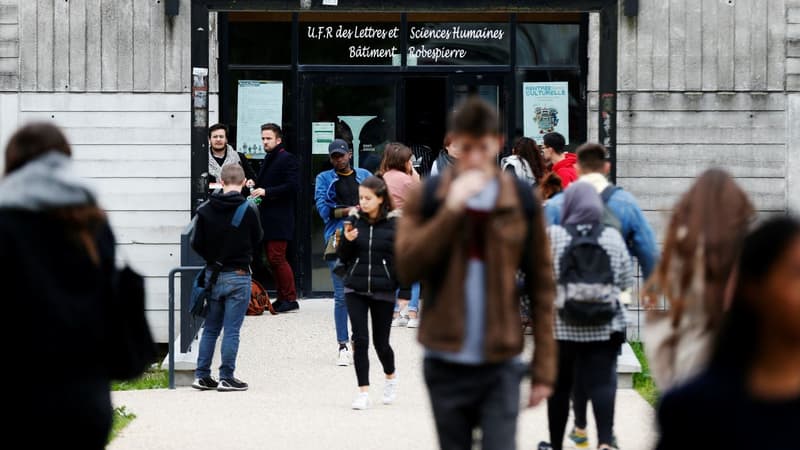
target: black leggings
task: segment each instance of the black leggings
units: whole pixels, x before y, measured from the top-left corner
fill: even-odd
[[[374,345],[385,374],[390,375],[395,372],[394,354],[389,342],[392,320],[395,306],[393,302],[381,300],[376,300],[370,297],[355,293],[346,293],[346,301],[352,328],[352,341],[354,356],[354,363],[359,387],[369,386],[369,359],[368,355],[369,341],[368,316],[372,316],[372,336]]]
[[[615,341],[587,342],[558,341],[559,348],[558,357],[558,376],[554,393],[548,401],[548,415],[551,444],[554,450],[561,450],[569,413],[570,399],[573,389],[573,383],[578,383],[591,401],[598,428],[599,445],[612,443],[617,379],[616,366],[619,343]]]

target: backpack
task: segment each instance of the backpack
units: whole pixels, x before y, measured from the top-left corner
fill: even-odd
[[[208,312],[208,306],[211,299],[213,288],[217,281],[221,270],[223,267],[221,261],[224,260],[224,255],[220,255],[220,260],[211,265],[207,265],[204,269],[199,271],[194,280],[190,294],[190,311],[193,316],[198,317],[206,317]],[[245,200],[235,211],[230,224],[233,228],[239,228],[246,212],[249,206],[249,201]],[[205,272],[210,267],[212,272],[207,284],[205,281]],[[223,239],[223,249],[226,248],[230,234],[228,232]],[[192,222],[191,227],[195,227],[199,216],[200,215],[196,215]],[[190,231],[193,235],[194,230]]]
[[[599,239],[605,229],[604,225],[595,226],[587,225],[566,225],[562,227],[573,237],[560,259],[560,272],[558,278],[559,291],[558,289],[559,304],[563,305],[559,310],[560,317],[569,324],[579,326],[601,326],[612,322],[616,309],[614,278],[610,256],[600,244]]]
[[[520,158],[517,156],[513,155],[502,159],[501,165],[504,172],[508,170],[509,167],[513,168],[514,174],[519,180],[527,182],[530,186],[534,186],[536,184],[536,180],[527,161]]]
[[[267,310],[269,311],[271,315],[277,315],[277,313],[274,309],[269,298],[269,296],[265,288],[257,281],[254,278],[251,282],[251,296],[246,315],[256,316],[261,315]]]
[[[604,207],[603,215],[601,223],[608,227],[613,228],[620,232],[622,235],[622,224],[620,220],[613,211],[609,208],[608,203],[613,195],[623,188],[613,185],[608,185],[600,194]]]

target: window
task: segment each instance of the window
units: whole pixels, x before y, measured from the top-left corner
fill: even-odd
[[[538,24],[524,23],[517,26],[517,62],[518,66],[567,65],[579,66],[579,46],[580,24]]]
[[[419,65],[508,65],[510,61],[510,36],[508,23],[453,23],[413,22],[408,25],[409,38],[408,61],[408,66]]]

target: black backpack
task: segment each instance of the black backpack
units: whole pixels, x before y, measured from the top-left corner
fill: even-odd
[[[606,227],[602,225],[566,225],[564,227],[572,238],[570,243],[561,257],[558,281],[559,304],[564,304],[559,310],[560,317],[569,324],[579,326],[600,326],[610,323],[614,316],[616,308],[614,278],[610,256],[599,243],[599,239]]]

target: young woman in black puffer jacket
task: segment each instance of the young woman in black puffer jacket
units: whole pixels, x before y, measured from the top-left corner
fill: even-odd
[[[395,373],[394,354],[389,342],[392,318],[396,299],[397,283],[394,268],[395,219],[392,213],[392,203],[386,184],[382,178],[372,176],[366,179],[359,187],[360,211],[352,213],[345,223],[345,236],[338,250],[340,258],[347,268],[345,279],[345,296],[353,332],[354,363],[360,391],[352,405],[353,409],[363,410],[369,408],[369,366],[368,349],[369,345],[368,316],[372,316],[373,343],[386,375],[383,399],[383,404],[390,404],[395,400],[397,383]]]

